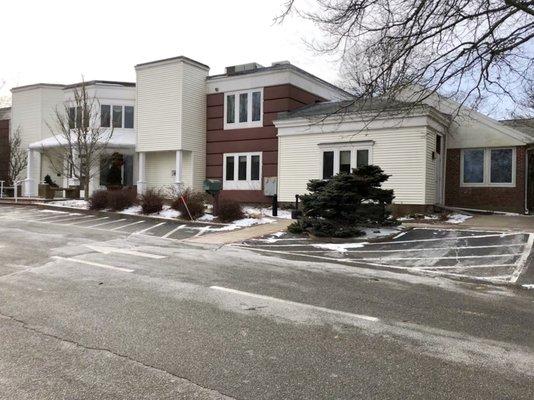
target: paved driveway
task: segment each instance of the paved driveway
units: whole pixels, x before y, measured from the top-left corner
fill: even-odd
[[[515,283],[526,270],[532,258],[531,254],[534,238],[533,233],[522,233],[444,229],[421,229],[417,228],[398,235],[391,240],[378,242],[353,241],[333,242],[321,242],[289,235],[273,236],[247,241],[240,245],[260,252],[271,253],[286,257],[354,264],[365,266],[409,271],[430,274],[437,274],[455,277],[465,277],[486,280],[494,282],[508,282]]]
[[[140,234],[169,239],[180,240],[200,236],[217,227],[210,225],[171,220],[159,219],[117,214],[104,215],[88,214],[72,211],[42,209],[35,207],[0,206],[0,218],[23,221],[41,225],[66,226],[73,226],[79,229],[111,232],[119,234]]]

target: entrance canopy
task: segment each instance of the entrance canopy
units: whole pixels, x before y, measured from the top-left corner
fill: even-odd
[[[136,141],[136,133],[131,131],[112,131],[108,129],[101,133],[100,138],[103,144],[107,143],[107,147],[117,149],[135,149]],[[31,143],[28,147],[29,149],[38,151],[44,149],[48,149],[66,146],[68,143],[66,138],[61,134],[56,135],[36,142]],[[76,142],[75,133],[71,133],[72,137],[72,143]]]

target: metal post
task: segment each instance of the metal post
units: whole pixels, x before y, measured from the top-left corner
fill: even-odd
[[[4,180],[0,181],[0,199],[4,198],[3,197],[3,189],[4,191],[3,187],[4,181],[2,181]]]
[[[277,216],[278,206],[277,196],[276,194],[272,196],[272,216],[276,217]]]
[[[14,193],[15,203],[19,202],[18,201],[18,181],[15,181],[14,184]]]

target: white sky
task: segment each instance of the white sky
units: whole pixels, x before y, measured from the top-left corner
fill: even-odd
[[[281,12],[284,0],[216,0],[162,1],[90,0],[86,2],[59,0],[18,0],[3,2],[1,31],[4,36],[0,54],[0,87],[5,80],[0,96],[7,96],[11,87],[41,82],[52,83],[77,83],[83,74],[86,80],[94,79],[135,81],[134,64],[181,55],[187,56],[210,66],[210,74],[223,73],[226,66],[256,61],[268,67],[273,61],[288,60],[294,64],[333,83],[338,83],[338,66],[324,57],[316,55],[303,43],[319,33],[311,23],[295,18],[287,19],[283,25],[273,24],[273,18]]]

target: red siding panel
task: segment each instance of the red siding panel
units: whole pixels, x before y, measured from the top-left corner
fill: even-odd
[[[9,120],[0,120],[0,179],[7,182],[8,178],[9,158]]]

